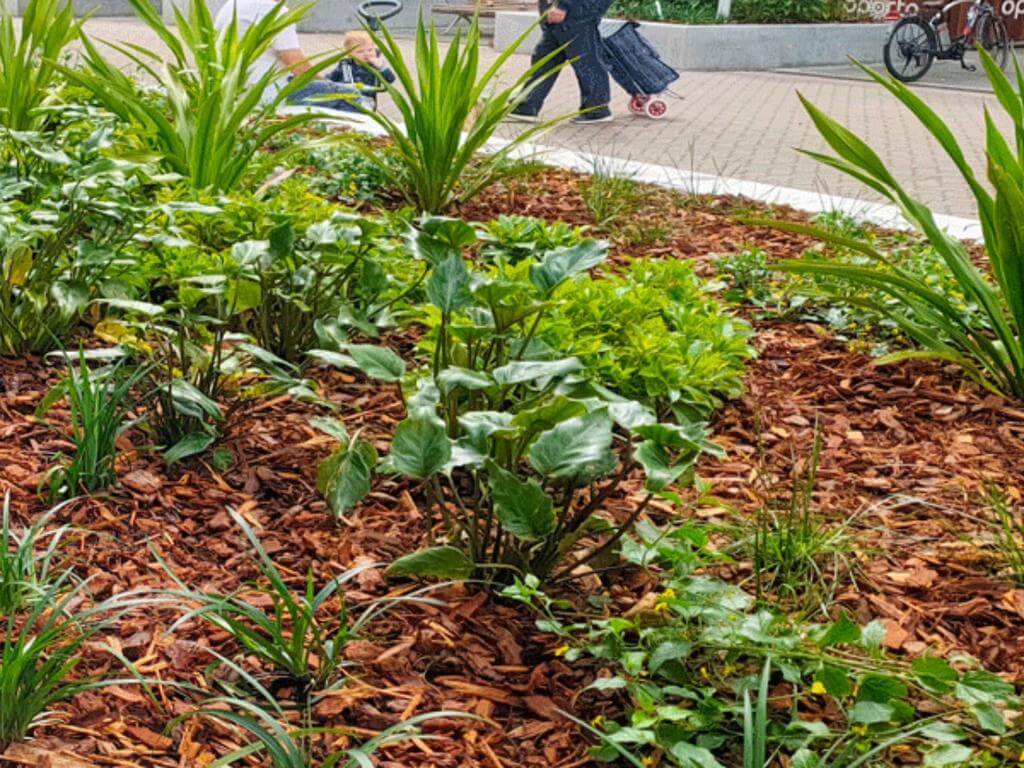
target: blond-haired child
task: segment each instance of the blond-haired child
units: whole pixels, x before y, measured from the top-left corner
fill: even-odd
[[[357,99],[348,106],[348,111],[375,111],[377,107],[377,95],[383,88],[382,81],[390,83],[394,81],[394,75],[385,64],[370,35],[364,31],[348,31],[343,38],[343,47],[347,54],[327,77],[330,81],[354,86],[359,92]]]

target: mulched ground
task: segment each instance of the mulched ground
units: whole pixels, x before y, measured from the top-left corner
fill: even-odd
[[[1024,678],[1024,591],[996,577],[980,496],[994,482],[1018,499],[1024,470],[1024,408],[980,393],[938,364],[914,363],[880,369],[809,325],[760,322],[756,342],[761,356],[747,370],[747,394],[721,411],[713,427],[729,458],[701,466],[724,507],[698,511],[714,521],[750,512],[758,502],[756,473],[784,485],[809,453],[817,419],[825,441],[815,501],[826,518],[848,524],[863,545],[856,581],[843,588],[838,600],[861,619],[884,618],[888,624],[887,646],[905,652],[966,650],[1012,678]],[[236,463],[222,475],[202,462],[169,471],[159,459],[127,443],[119,469],[120,485],[107,496],[71,503],[53,521],[76,527],[69,552],[99,599],[132,589],[172,586],[150,550],[154,549],[189,583],[205,589],[231,590],[255,574],[244,540],[224,511],[230,505],[252,522],[271,557],[298,582],[310,567],[321,580],[363,563],[389,560],[420,545],[426,523],[414,488],[385,481],[343,527],[333,524],[314,488],[315,465],[331,449],[331,441],[307,425],[312,408],[283,399],[257,403],[226,440]],[[473,712],[483,720],[434,720],[423,729],[435,738],[400,744],[383,752],[382,766],[574,766],[587,764],[585,739],[557,716],[558,707],[589,717],[610,703],[577,696],[598,670],[587,663],[566,664],[553,654],[557,641],[536,631],[527,611],[459,588],[434,592],[444,608],[403,604],[372,624],[370,633],[349,647],[354,680],[321,705],[318,714],[326,723],[349,726],[356,737],[383,729],[403,716],[439,709]],[[63,710],[64,724],[40,729],[35,744],[13,747],[5,756],[16,765],[38,765],[43,753],[59,768],[69,753],[97,766],[202,766],[240,741],[221,726],[194,721],[165,736],[164,723],[189,709],[185,695],[166,687],[154,703],[136,687],[127,685],[79,696]],[[10,491],[15,517],[24,522],[47,508],[35,490],[54,453],[67,447],[58,433],[31,417],[55,373],[37,359],[0,360],[0,491]],[[224,638],[191,621],[167,633],[178,612],[153,608],[135,613],[89,645],[86,669],[124,676],[106,645],[122,651],[148,677],[208,685],[209,648],[231,652]],[[794,255],[810,244],[802,239],[736,224],[737,200],[681,200],[656,192],[630,223],[667,222],[669,235],[657,244],[621,247],[621,251],[700,261],[756,243],[774,255]],[[476,219],[512,211],[589,224],[574,176],[554,170],[523,186],[492,190],[462,213]],[[394,391],[339,372],[315,371],[316,377],[351,431],[360,427],[381,446],[402,413]],[[388,584],[378,569],[358,576],[347,596],[352,607],[406,591],[408,586]],[[623,611],[644,591],[643,577],[625,574],[605,587]]]

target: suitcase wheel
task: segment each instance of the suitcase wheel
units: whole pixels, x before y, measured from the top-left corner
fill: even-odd
[[[643,94],[637,94],[632,97],[629,104],[630,111],[634,114],[639,115],[646,115],[646,110],[645,108],[649,100],[649,97]]]
[[[667,113],[667,104],[663,99],[657,98],[653,98],[646,101],[644,105],[644,112],[649,118],[656,119],[662,119]]]

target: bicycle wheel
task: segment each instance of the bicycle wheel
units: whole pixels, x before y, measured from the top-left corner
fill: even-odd
[[[931,66],[935,56],[936,46],[934,31],[921,17],[911,16],[902,19],[895,25],[884,47],[883,56],[886,68],[893,77],[903,82],[913,82],[924,76]]]
[[[1000,69],[1004,69],[1009,57],[1010,45],[1008,31],[1004,22],[999,18],[991,14],[985,14],[978,21],[976,32],[976,41],[993,59]]]

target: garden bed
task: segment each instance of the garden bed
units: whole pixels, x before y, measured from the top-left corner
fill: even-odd
[[[1024,680],[1024,591],[995,576],[990,525],[978,518],[977,498],[988,482],[1004,483],[1011,497],[1021,493],[1014,479],[1024,476],[1024,411],[964,385],[961,378],[930,362],[881,368],[815,324],[755,319],[758,358],[748,367],[743,398],[727,405],[712,423],[717,441],[728,451],[725,461],[704,459],[699,470],[710,489],[685,513],[700,524],[747,527],[760,502],[755,474],[784,485],[807,456],[817,420],[824,435],[815,505],[855,541],[856,576],[839,586],[834,600],[863,622],[881,617],[886,627],[884,646],[896,654],[969,652],[1009,679]],[[224,510],[232,506],[255,527],[266,550],[286,574],[336,572],[365,563],[390,561],[422,544],[425,511],[413,485],[388,480],[339,527],[316,490],[315,465],[328,454],[331,441],[307,424],[316,410],[281,397],[260,403],[228,431],[223,444],[234,458],[226,470],[201,460],[177,470],[125,439],[114,491],[62,507],[53,523],[71,524],[70,548],[98,599],[140,588],[174,586],[152,555],[159,552],[179,578],[207,589],[232,590],[256,575],[243,538]],[[319,705],[318,717],[357,736],[382,730],[398,718],[438,709],[474,712],[482,721],[439,719],[425,725],[429,740],[406,742],[381,752],[381,766],[566,766],[587,764],[587,742],[561,716],[560,709],[586,719],[617,715],[616,695],[584,691],[601,671],[596,662],[567,664],[560,656],[563,639],[536,630],[531,611],[465,588],[449,587],[432,593],[444,606],[399,606],[380,619],[346,653],[358,667],[351,682]],[[190,726],[170,737],[163,724],[189,707],[172,688],[150,701],[140,688],[128,684],[78,696],[62,713],[62,724],[38,729],[36,741],[12,748],[9,757],[71,753],[96,765],[168,765],[204,759],[239,743],[227,729]],[[754,210],[742,200],[686,197],[649,189],[628,221],[640,231],[657,226],[664,236],[652,243],[619,242],[612,258],[693,259],[709,275],[713,256],[759,245],[776,257],[800,254],[808,240],[739,223],[736,215]],[[4,396],[0,401],[0,481],[19,517],[31,518],[46,508],[36,491],[63,439],[31,416],[56,375],[39,357],[0,361]],[[147,679],[200,681],[225,639],[195,620],[167,634],[175,613],[146,608],[87,646],[85,667],[104,674],[119,666],[110,649],[125,655]],[[524,181],[490,190],[461,213],[474,221],[519,213],[593,226],[576,174],[547,170]],[[395,394],[359,376],[320,370],[312,372],[352,433],[359,429],[382,449],[404,409]],[[588,581],[611,616],[635,609],[657,585],[639,570]],[[371,568],[346,593],[351,606],[407,591]],[[750,562],[714,567],[719,576],[749,586]],[[613,505],[629,509],[639,498],[629,485]],[[391,347],[408,351],[409,340],[393,336]],[[653,511],[655,519],[668,519],[670,506]]]

